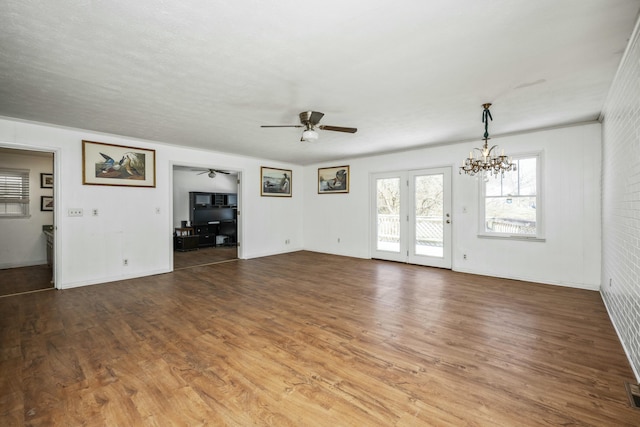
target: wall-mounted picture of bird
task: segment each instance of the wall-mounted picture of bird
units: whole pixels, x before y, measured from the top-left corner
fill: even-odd
[[[345,166],[341,166],[324,168],[318,168],[318,194],[341,193],[349,193],[349,165]]]
[[[83,141],[83,184],[102,185],[145,186],[155,187],[155,150],[151,150],[87,141]]]

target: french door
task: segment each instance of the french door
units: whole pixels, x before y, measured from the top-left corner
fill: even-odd
[[[404,171],[376,174],[372,175],[372,252],[373,258],[451,269],[451,168],[438,168],[413,171]]]

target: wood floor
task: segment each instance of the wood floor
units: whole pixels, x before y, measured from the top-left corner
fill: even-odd
[[[515,426],[640,426],[640,411],[630,408],[623,384],[634,376],[597,292],[490,278],[396,263],[349,258],[306,252],[195,267],[162,275],[74,289],[26,294],[0,299],[0,426],[129,426],[210,425],[249,426],[409,426],[424,425]]]
[[[36,266],[23,267],[4,269],[0,269],[0,297],[26,292],[30,292],[48,289],[53,289],[52,277],[53,273],[51,267],[47,265],[38,265]]]
[[[237,258],[237,247],[233,246],[220,246],[216,247],[205,247],[195,250],[182,252],[180,251],[174,251],[174,270],[196,266],[232,260]]]

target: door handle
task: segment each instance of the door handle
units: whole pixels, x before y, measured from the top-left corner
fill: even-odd
[[[448,218],[446,221],[447,224],[450,224],[451,222]]]

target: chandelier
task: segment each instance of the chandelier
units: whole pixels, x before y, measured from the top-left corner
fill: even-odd
[[[499,174],[504,175],[504,172],[513,171],[517,169],[515,163],[505,155],[503,149],[500,155],[496,154],[499,146],[495,145],[489,148],[488,143],[489,138],[488,127],[488,121],[493,119],[489,110],[491,103],[486,103],[482,105],[484,107],[482,120],[485,124],[484,141],[482,148],[475,148],[478,155],[474,156],[474,151],[470,151],[469,157],[462,161],[462,165],[459,169],[459,174],[464,173],[471,176],[479,174],[486,179],[493,174],[496,178]]]

